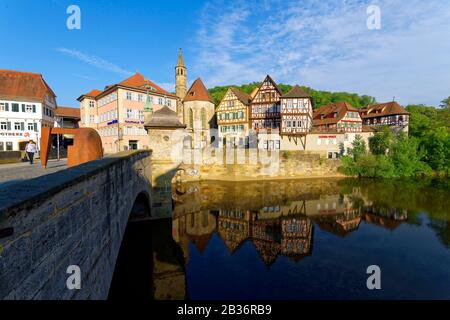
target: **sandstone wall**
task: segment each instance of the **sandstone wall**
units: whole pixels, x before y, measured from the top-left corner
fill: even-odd
[[[343,175],[338,172],[338,168],[341,164],[339,159],[329,159],[325,158],[319,154],[310,153],[302,151],[280,151],[277,155],[269,154],[255,160],[255,157],[250,156],[248,151],[239,156],[235,150],[234,161],[229,161],[230,154],[214,154],[214,157],[207,155],[203,157],[193,155],[190,161],[184,161],[175,179],[180,182],[186,181],[207,180],[231,180],[235,181],[244,180],[281,179],[309,178],[328,177],[342,177]],[[224,159],[221,161],[217,159]]]

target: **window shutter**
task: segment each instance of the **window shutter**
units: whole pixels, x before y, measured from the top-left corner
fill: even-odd
[[[21,131],[24,131],[24,122],[21,122],[20,125]]]
[[[37,133],[37,123],[33,123],[35,133],[36,131]]]
[[[22,104],[22,112],[25,112],[25,104]]]
[[[5,111],[9,111],[9,103],[5,103]]]
[[[36,113],[36,107],[37,106],[33,105],[32,106],[33,113]]]
[[[11,122],[7,122],[7,130],[11,130]]]

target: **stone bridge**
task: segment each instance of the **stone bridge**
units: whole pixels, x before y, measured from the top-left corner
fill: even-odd
[[[150,218],[152,200],[151,193],[151,151],[128,151],[48,175],[20,182],[0,192],[0,299],[107,299],[122,239],[128,222],[134,219]],[[66,283],[70,274],[66,272],[70,265],[79,266],[81,273],[81,290],[68,289]]]

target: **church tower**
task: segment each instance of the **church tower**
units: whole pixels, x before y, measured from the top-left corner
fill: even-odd
[[[176,95],[182,100],[185,98],[187,90],[187,83],[186,68],[185,66],[181,48],[180,47],[179,51],[177,64],[175,68],[176,74]]]

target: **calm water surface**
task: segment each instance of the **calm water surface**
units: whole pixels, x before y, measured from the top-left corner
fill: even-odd
[[[265,182],[241,182],[237,183],[207,182],[180,185],[172,190],[173,203],[161,201],[160,210],[172,210],[173,218],[151,223],[152,233],[158,235],[153,241],[151,261],[152,277],[151,297],[158,299],[176,298],[197,299],[450,299],[450,213],[448,208],[450,193],[447,182],[364,181],[327,179]],[[381,270],[381,290],[368,290],[366,284],[368,276],[366,270],[369,265],[378,265]]]

